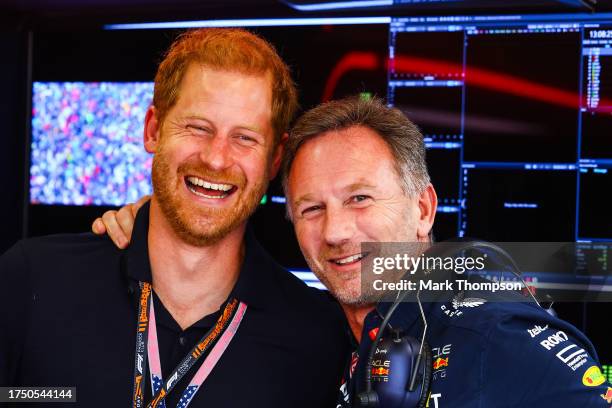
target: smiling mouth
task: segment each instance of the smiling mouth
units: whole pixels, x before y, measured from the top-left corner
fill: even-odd
[[[234,193],[237,189],[237,187],[231,184],[215,183],[207,181],[195,176],[187,176],[185,179],[185,183],[187,187],[191,192],[200,197],[214,199],[223,199]]]
[[[330,259],[329,262],[333,263],[340,266],[352,265],[357,263],[367,256],[367,253],[360,253],[356,254],[340,258],[338,258]]]

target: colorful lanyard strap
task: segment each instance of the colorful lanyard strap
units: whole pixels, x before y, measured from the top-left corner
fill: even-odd
[[[175,386],[199,359],[211,348],[209,353],[183,393],[178,405],[183,408],[188,406],[194,396],[213,369],[234,337],[241,323],[247,308],[246,304],[235,299],[230,300],[225,306],[221,315],[213,328],[200,340],[171,373],[168,380],[164,382],[162,378],[155,316],[150,283],[141,282],[141,294],[139,306],[134,377],[133,408],[144,408],[142,387],[148,361],[150,365],[150,376],[153,398],[146,408],[165,408],[165,397],[173,390]]]

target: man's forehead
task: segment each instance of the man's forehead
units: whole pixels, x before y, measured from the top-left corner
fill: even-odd
[[[301,154],[311,155],[317,153],[322,156],[327,153],[342,157],[348,157],[349,154],[356,155],[362,155],[371,157],[373,155],[390,157],[390,148],[384,138],[371,128],[361,125],[356,125],[345,128],[330,130],[319,134],[306,141],[303,145],[298,148],[296,155],[303,151],[307,151]]]
[[[393,163],[394,158],[389,147],[380,135],[369,128],[361,126],[354,126],[349,128],[324,132],[304,142],[297,150],[290,169],[290,176],[293,174],[297,163],[300,171],[310,174],[327,173],[331,170],[338,172],[352,171],[357,173],[362,170],[366,171],[381,164]]]
[[[187,68],[178,89],[178,101],[182,95],[191,95],[206,98],[209,102],[241,108],[248,107],[246,103],[256,103],[260,107],[271,111],[272,93],[272,78],[270,72],[252,73],[231,69],[217,68],[192,62]],[[232,98],[226,98],[229,93],[234,93],[236,97]],[[268,100],[268,104],[264,106],[262,97]]]
[[[296,204],[304,201],[321,199],[320,194],[332,193],[341,195],[362,189],[375,189],[380,188],[380,183],[385,182],[388,188],[390,183],[397,182],[398,186],[401,184],[397,174],[394,156],[386,141],[376,132],[368,127],[360,126],[354,126],[349,128],[324,132],[305,142],[298,150],[289,170],[288,185],[292,203]]]
[[[188,68],[179,87],[176,106],[182,107],[184,118],[201,119],[217,125],[216,119],[227,119],[228,113],[235,113],[232,120],[239,127],[259,133],[263,133],[267,130],[262,127],[272,128],[272,81],[269,73],[251,74],[235,70],[219,69],[199,64],[192,63]]]

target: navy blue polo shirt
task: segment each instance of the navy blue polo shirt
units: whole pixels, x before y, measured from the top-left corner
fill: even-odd
[[[152,282],[147,243],[149,212],[146,205],[137,216],[131,246],[125,250],[118,250],[109,239],[88,234],[57,235],[20,241],[0,258],[0,386],[76,386],[77,403],[65,404],[71,407],[131,407],[132,396],[139,281]],[[190,404],[194,407],[315,407],[333,406],[348,346],[342,311],[327,293],[310,288],[274,262],[248,231],[245,238],[245,258],[231,296],[249,305],[245,317],[235,337]],[[219,312],[206,316],[185,330],[181,328],[154,293],[161,363],[164,379],[216,322]],[[180,382],[166,400],[168,407],[175,407],[183,391],[200,364],[201,359]],[[146,403],[151,399],[149,375],[144,393]]]
[[[432,350],[432,381],[427,397],[427,408],[442,408],[536,407],[545,408],[570,407],[611,407],[612,385],[607,382],[602,374],[595,349],[587,337],[571,324],[552,316],[533,302],[518,301],[517,295],[511,295],[514,299],[495,297],[482,292],[460,294],[448,301],[430,302],[422,304],[428,325],[426,340]],[[366,360],[376,331],[390,307],[391,303],[381,303],[366,316],[360,345],[355,345],[351,361],[347,361],[337,402],[337,408],[350,407],[354,396],[365,389]],[[389,322],[392,327],[420,340],[423,333],[423,325],[418,305],[414,302],[407,302],[399,305]],[[392,375],[395,368],[389,364],[388,375]]]

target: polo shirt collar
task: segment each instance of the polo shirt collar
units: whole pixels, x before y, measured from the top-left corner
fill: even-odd
[[[245,245],[245,253],[244,258],[237,281],[229,297],[234,297],[244,302],[251,307],[272,307],[272,301],[275,296],[270,289],[275,286],[272,271],[281,268],[267,253],[257,241],[250,226],[247,225],[244,239]],[[135,288],[134,284],[141,281],[152,283],[152,277],[148,247],[148,239],[150,203],[146,203],[138,212],[135,221],[130,245],[124,252],[124,263],[125,271],[130,287]]]

